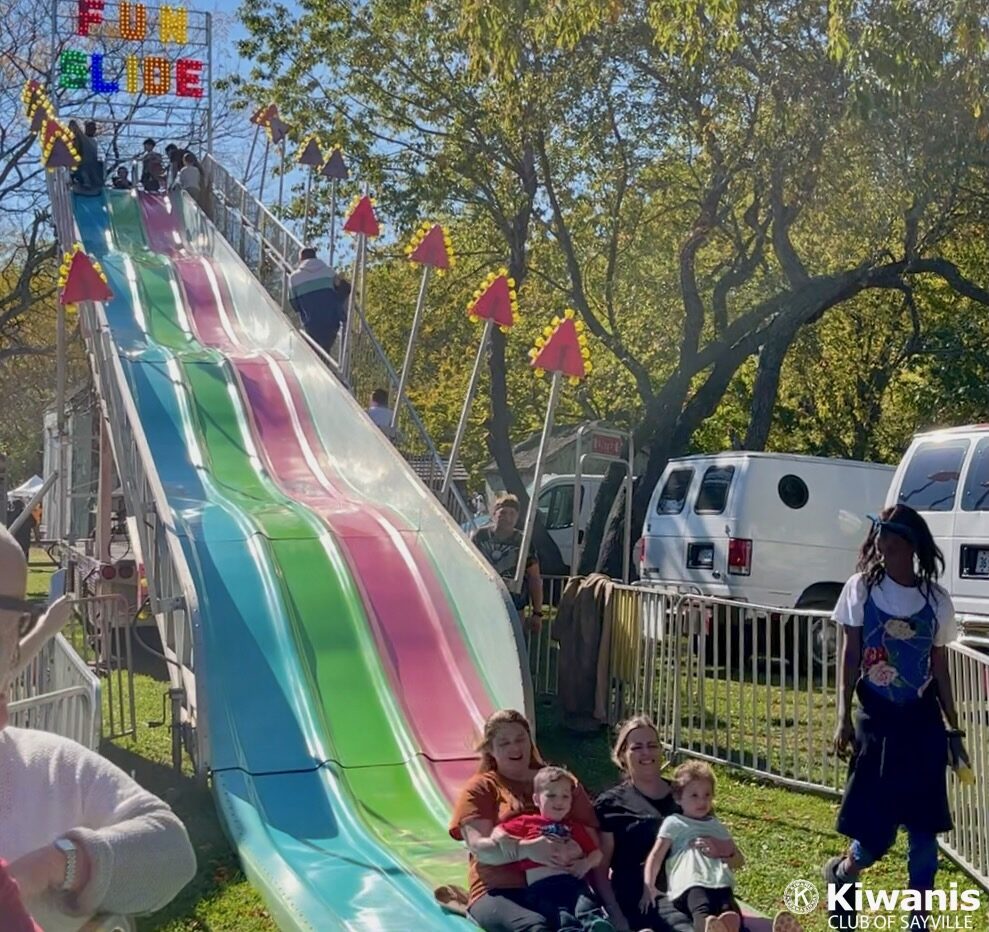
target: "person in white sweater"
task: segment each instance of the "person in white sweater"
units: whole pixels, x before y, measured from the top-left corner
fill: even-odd
[[[71,599],[59,599],[41,617],[25,599],[27,570],[22,550],[6,530],[0,527],[0,859],[7,861],[29,913],[45,932],[77,932],[93,916],[101,913],[133,915],[156,911],[171,901],[196,873],[196,858],[184,826],[165,803],[145,790],[105,758],[68,739],[49,733],[8,727],[6,693],[11,681],[70,615]]]

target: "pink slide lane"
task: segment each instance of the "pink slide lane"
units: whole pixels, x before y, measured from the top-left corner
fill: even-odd
[[[224,352],[237,373],[264,463],[282,490],[317,513],[331,531],[351,569],[352,579],[360,590],[382,661],[396,696],[444,794],[452,800],[477,764],[468,743],[492,708],[433,567],[417,541],[417,531],[403,529],[375,504],[353,498],[326,456],[291,365],[262,353],[244,351],[236,321],[225,312],[230,300],[223,281],[207,258],[180,254],[176,218],[159,198],[140,198],[149,245],[171,256],[186,297],[186,307],[201,342]]]

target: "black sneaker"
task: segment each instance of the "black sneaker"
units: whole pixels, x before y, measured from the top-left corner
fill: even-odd
[[[846,908],[839,903],[835,903],[835,908],[829,911],[829,929],[847,932],[856,928],[856,911],[854,907]],[[834,885],[835,891],[852,882],[840,879],[837,874],[837,869],[844,860],[844,856],[836,856],[827,861],[822,871],[825,882]],[[845,902],[853,902],[853,888],[844,897]]]

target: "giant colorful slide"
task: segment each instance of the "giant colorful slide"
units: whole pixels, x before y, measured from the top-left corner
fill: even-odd
[[[445,831],[453,796],[477,764],[470,744],[485,716],[498,707],[527,708],[519,626],[501,583],[341,383],[329,372],[224,240],[188,199],[109,190],[99,197],[74,197],[74,217],[82,244],[102,264],[114,296],[103,309],[196,588],[201,614],[196,713],[221,818],[249,876],[281,928],[364,932],[466,928],[464,920],[440,912],[431,893],[437,884],[465,882],[465,852]]]

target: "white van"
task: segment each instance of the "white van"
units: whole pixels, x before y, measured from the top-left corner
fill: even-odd
[[[885,500],[894,472],[893,467],[854,461],[789,454],[740,452],[671,459],[654,491],[644,524],[640,575],[643,580],[688,591],[769,606],[832,609],[846,579],[854,572],[857,554],[870,526],[868,515],[877,511]]]
[[[945,558],[945,569],[941,582],[952,597],[965,640],[989,647],[989,423],[923,433],[915,436],[900,463],[889,491],[886,505],[907,504],[922,514]]]

